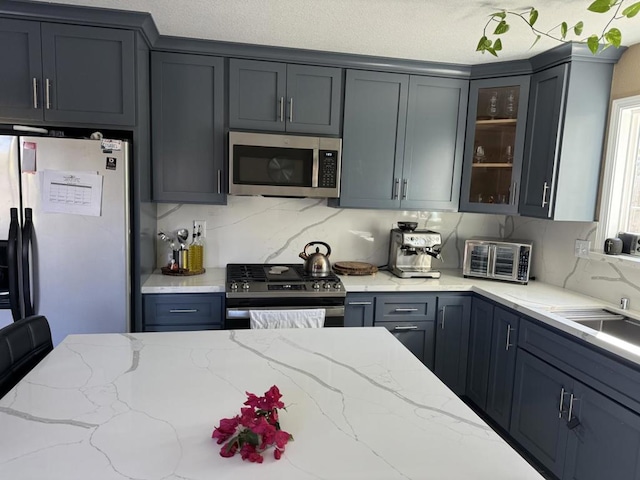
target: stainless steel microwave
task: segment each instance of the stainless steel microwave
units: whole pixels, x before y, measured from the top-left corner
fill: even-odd
[[[463,276],[468,277],[476,277],[515,282],[525,284],[529,282],[532,245],[530,242],[518,241],[506,241],[484,238],[476,238],[465,241],[463,268]]]
[[[231,131],[229,135],[229,194],[253,195],[338,198],[340,190],[341,153],[342,140],[337,138],[316,137],[240,132]]]

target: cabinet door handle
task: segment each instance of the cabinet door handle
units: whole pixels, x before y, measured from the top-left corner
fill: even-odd
[[[399,178],[395,178],[394,181],[394,183],[392,195],[392,199],[398,199],[399,180]]]
[[[445,326],[445,321],[446,305],[442,307],[442,314],[441,329],[444,330]]]
[[[171,309],[170,308],[169,313],[195,313],[199,311],[196,309]]]
[[[289,123],[293,123],[293,97],[291,97],[289,101]]]
[[[394,330],[417,330],[419,326],[415,325],[410,325],[408,326],[396,326],[395,325]]]
[[[352,305],[370,305],[373,303],[369,301],[360,301],[358,302],[350,302],[347,304]]]
[[[516,330],[512,328],[511,325],[508,325],[507,333],[506,338],[506,351],[508,351],[510,347],[514,346],[514,345],[510,343],[510,340],[511,332]]]
[[[543,193],[542,200],[542,204],[540,205],[544,208],[547,204],[548,206],[548,201],[546,200],[547,196],[547,191],[549,190],[549,186],[547,182],[544,182]]]
[[[403,181],[403,188],[402,195],[402,199],[406,199],[407,197],[407,189],[408,181],[409,180],[405,179]]]
[[[47,78],[45,81],[45,97],[46,109],[51,109],[50,89],[51,85],[50,79]]]
[[[221,194],[222,173],[222,172],[219,168],[217,171],[217,193],[220,194]]]
[[[393,311],[398,312],[415,312],[419,310],[416,308],[397,308]]]
[[[563,411],[564,397],[566,394],[564,387],[562,387],[561,390],[559,404],[559,411],[558,418],[561,419],[563,414]]]
[[[38,109],[38,104],[37,85],[37,79],[35,76],[32,80],[33,100],[33,107],[34,109]]]
[[[575,401],[579,400],[575,398],[573,393],[571,393],[570,396],[570,402],[567,420],[569,422],[572,420],[573,414],[574,401]]]
[[[279,102],[279,112],[280,122],[284,122],[284,97],[280,97]]]

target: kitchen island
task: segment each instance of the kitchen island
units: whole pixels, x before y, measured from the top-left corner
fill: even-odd
[[[382,327],[351,329],[311,329],[160,333],[69,336],[0,402],[0,479],[121,479],[125,478],[166,479],[345,479],[542,479],[538,473]],[[237,414],[249,391],[260,395],[275,383],[280,389],[287,408],[279,417],[283,428],[294,436],[281,460],[275,461],[270,454],[261,465],[219,457],[219,447],[210,435],[221,418]]]

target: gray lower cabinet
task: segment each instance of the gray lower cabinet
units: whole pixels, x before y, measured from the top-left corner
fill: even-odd
[[[486,410],[487,393],[492,340],[493,320],[494,308],[492,304],[475,296],[472,301],[468,350],[466,396],[476,405],[482,410]]]
[[[566,221],[594,221],[600,170],[609,101],[609,89],[612,79],[613,65],[586,59],[564,63],[536,73],[532,76],[531,83],[519,209],[520,215]]]
[[[223,328],[224,310],[224,294],[201,294],[143,294],[143,332],[171,331],[212,330]]]
[[[434,367],[435,326],[436,296],[428,294],[385,294],[376,296],[375,303],[374,326],[384,326],[419,359],[432,371]]]
[[[329,135],[340,135],[340,129],[342,92],[342,69],[336,68],[249,60],[231,59],[229,65],[229,128],[246,129]]]
[[[346,75],[341,190],[338,206],[363,208],[457,210],[462,161],[468,87],[468,81],[377,72],[348,70]]]
[[[435,348],[435,373],[453,392],[460,396],[465,394],[470,321],[471,297],[455,296],[438,296]]]
[[[9,122],[24,120],[69,123],[134,126],[136,122],[135,109],[135,38],[133,32],[125,30],[64,24],[44,23],[0,18],[0,44],[12,46],[0,51],[0,63],[5,66],[0,73],[0,120]]]
[[[160,52],[151,52],[151,81],[153,200],[162,202],[213,204],[226,204],[226,164],[224,142],[224,60],[218,57]]]
[[[349,293],[346,298],[345,303],[344,326],[347,327],[370,327],[374,325],[374,313],[375,297],[371,295],[367,294]]]

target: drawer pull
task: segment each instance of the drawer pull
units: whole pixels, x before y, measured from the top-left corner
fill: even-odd
[[[395,325],[394,330],[404,331],[402,330],[417,330],[419,326],[415,325],[410,325],[408,326],[396,326]]]
[[[515,346],[510,342],[511,338],[511,332],[516,330],[509,325],[508,326],[506,338],[506,346],[505,350],[508,351],[510,347],[511,347]]]
[[[558,411],[559,409],[559,414],[558,418],[561,419],[563,415],[564,397],[567,393],[565,391],[564,387],[561,388],[559,406]]]
[[[393,311],[398,312],[415,312],[419,310],[416,308],[397,308]]]
[[[196,309],[171,309],[170,308],[169,313],[195,313],[199,311]]]
[[[359,301],[357,302],[350,302],[347,304],[352,305],[370,305],[373,303],[369,301]]]

